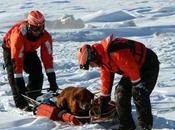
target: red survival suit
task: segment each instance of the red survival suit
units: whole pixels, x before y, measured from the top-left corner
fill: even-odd
[[[53,66],[52,47],[52,39],[50,35],[47,31],[44,31],[43,36],[41,37],[36,41],[30,41],[25,38],[25,36],[27,32],[26,27],[27,21],[23,21],[16,24],[7,32],[3,39],[3,41],[5,44],[5,46],[11,50],[11,58],[15,60],[15,73],[18,74],[22,74],[23,68],[23,52],[33,52],[40,47],[41,47],[41,58],[43,62],[46,72],[53,71]]]
[[[99,55],[98,59],[100,59],[102,63],[102,66],[100,66],[101,72],[101,95],[105,96],[109,96],[110,95],[113,82],[113,76],[110,74],[112,73],[116,73],[121,74],[125,77],[129,77],[132,83],[135,83],[140,81],[140,69],[144,63],[147,51],[147,49],[143,44],[136,41],[129,40],[124,38],[119,38],[113,39],[113,35],[110,35],[110,36],[102,40],[100,45],[99,43],[92,45],[92,47],[94,47]],[[119,48],[114,48],[116,47],[115,43],[120,44]],[[134,46],[134,49],[132,49],[132,42]],[[137,44],[134,44],[134,42],[137,42]],[[125,44],[128,42],[129,42],[129,44]],[[110,45],[113,44],[114,46]]]

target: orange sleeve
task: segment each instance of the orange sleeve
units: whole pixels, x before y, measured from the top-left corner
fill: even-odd
[[[101,67],[101,71],[100,69],[101,73],[100,72],[101,83],[101,95],[104,96],[109,96],[111,93],[111,91],[113,83],[113,78],[114,74],[112,75],[110,71],[106,68],[105,67]]]
[[[124,49],[120,50],[116,52],[111,54],[112,57],[120,69],[124,72],[124,77],[125,75],[129,77],[132,83],[136,83],[136,82],[140,81],[140,76],[139,67],[135,60],[134,56],[132,54],[129,49]]]
[[[51,36],[48,34],[47,33],[47,38],[41,46],[41,58],[43,62],[46,72],[46,73],[53,72],[53,59],[52,52],[53,54],[52,40]]]
[[[10,38],[11,44],[10,42],[11,50],[11,59],[15,61],[15,72],[13,73],[22,73],[23,69],[23,62],[24,50],[24,46],[22,38],[22,35],[19,33],[21,32],[15,31],[11,34]]]

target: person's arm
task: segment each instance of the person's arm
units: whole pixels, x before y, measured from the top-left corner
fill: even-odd
[[[112,73],[106,68],[101,68],[101,91],[99,99],[101,114],[106,112],[109,104],[108,104],[111,100],[111,92],[113,84],[114,77],[114,73]]]
[[[56,76],[54,71],[53,62],[53,54],[52,56],[53,50],[52,39],[50,35],[48,34],[49,35],[45,35],[48,37],[46,41],[41,45],[41,58],[43,62],[46,72],[46,76],[47,75],[50,86],[50,90],[55,92],[58,88],[56,81]]]
[[[114,73],[111,73],[107,68],[103,67],[100,69],[100,73],[101,85],[101,96],[110,96],[111,94],[111,92],[113,84],[114,77]]]
[[[25,86],[25,84],[22,72],[23,72],[23,63],[24,59],[23,61],[24,55],[24,44],[22,40],[22,36],[16,32],[12,33],[14,34],[11,34],[10,40],[11,38],[11,56],[13,67],[14,73],[14,77],[17,88],[17,90],[19,93],[20,94],[25,94],[25,93],[27,90]]]

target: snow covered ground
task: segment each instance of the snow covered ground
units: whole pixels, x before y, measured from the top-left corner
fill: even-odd
[[[17,21],[24,19],[29,11],[33,9],[37,9],[43,12],[46,17],[46,24],[47,30],[51,33],[54,40],[54,62],[58,84],[60,88],[64,88],[70,85],[86,87],[93,92],[98,91],[100,86],[99,73],[97,69],[91,69],[87,71],[80,70],[76,58],[76,54],[79,46],[84,43],[92,44],[94,41],[98,41],[112,33],[117,37],[125,37],[141,41],[148,47],[153,49],[158,55],[160,62],[160,72],[157,84],[151,96],[151,100],[154,118],[154,130],[175,130],[175,50],[175,0],[103,0],[42,0],[29,0],[31,1],[23,0],[1,0],[0,3],[1,6],[0,11],[0,39],[9,28],[13,24]],[[71,130],[76,129],[80,130],[91,129],[104,129],[108,127],[97,124],[87,124],[80,126],[71,126],[61,122],[55,122],[42,117],[36,117],[31,113],[23,112],[15,108],[11,93],[11,90],[7,80],[6,71],[2,69],[3,62],[2,53],[2,49],[0,49],[0,125],[0,129],[5,130],[56,130],[60,129]],[[44,84],[44,88],[48,88],[48,83],[45,75]],[[121,76],[115,76],[115,85]],[[135,120],[136,118],[136,114],[133,108],[133,114]],[[25,75],[25,79],[27,80],[27,75]]]

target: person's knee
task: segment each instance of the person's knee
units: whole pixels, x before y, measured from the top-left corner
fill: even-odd
[[[132,92],[133,100],[136,101],[147,102],[149,100],[150,92],[147,90],[143,88],[138,88],[134,87],[132,88]]]
[[[32,79],[39,80],[39,81],[43,79],[44,76],[43,75],[42,71],[34,71],[30,73],[29,74],[30,78]]]
[[[116,89],[115,90],[115,101],[120,102],[122,99],[124,94],[124,90],[122,86],[123,85],[117,85]]]
[[[134,99],[139,96],[139,92],[138,92],[137,88],[133,87],[132,90],[132,94]]]
[[[43,76],[44,78],[43,73],[40,73],[38,76],[38,80],[41,81],[43,81]]]

